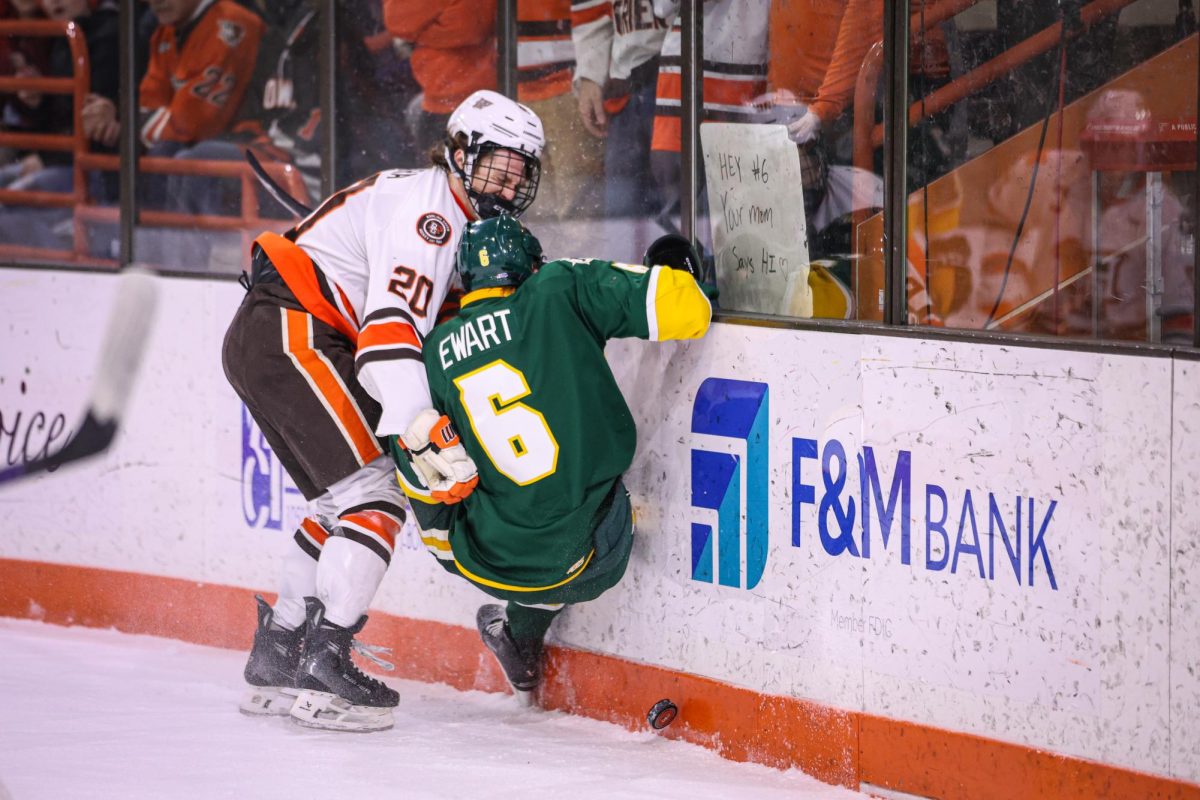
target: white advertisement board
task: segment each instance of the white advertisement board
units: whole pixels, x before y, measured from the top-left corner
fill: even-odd
[[[638,537],[624,582],[593,603],[568,610],[551,634],[561,643],[774,694],[984,736],[1184,780],[1200,780],[1194,732],[1200,729],[1200,638],[1194,576],[1200,557],[1200,529],[1194,509],[1200,369],[1170,360],[875,336],[716,325],[707,338],[687,345],[611,342],[608,354],[640,427],[639,450],[626,479],[637,509]],[[0,489],[0,556],[134,571],[269,590],[303,506],[221,373],[222,334],[243,293],[237,284],[165,279],[159,318],[125,428],[111,452],[87,465]],[[7,328],[0,368],[0,458],[21,459],[66,435],[86,391],[113,280],[107,275],[0,270],[0,306]],[[401,542],[375,606],[382,611],[469,627],[483,595],[447,575],[411,536]]]

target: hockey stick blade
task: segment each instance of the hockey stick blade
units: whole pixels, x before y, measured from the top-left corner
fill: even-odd
[[[88,406],[76,433],[62,449],[44,458],[22,463],[0,470],[0,485],[49,470],[102,453],[109,447],[114,439],[141,363],[155,314],[157,299],[157,288],[151,271],[130,268],[123,273],[117,286],[115,303],[110,314]]]
[[[291,212],[296,218],[303,218],[312,213],[312,209],[295,199],[274,181],[251,150],[247,149],[245,155],[247,161],[259,182],[268,193],[287,210]]]

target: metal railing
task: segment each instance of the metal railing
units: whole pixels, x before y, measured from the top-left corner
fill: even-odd
[[[0,77],[0,92],[35,91],[43,94],[72,95],[72,133],[33,133],[0,131],[0,145],[16,149],[68,153],[72,155],[72,189],[66,192],[8,189],[0,189],[0,205],[72,209],[72,249],[66,250],[8,242],[0,243],[0,258],[62,261],[79,265],[118,267],[120,261],[89,254],[88,223],[119,223],[122,211],[118,206],[98,204],[89,195],[87,172],[120,172],[122,160],[115,154],[94,153],[82,128],[82,105],[90,89],[90,70],[87,46],[81,30],[73,22],[0,20],[0,37],[66,37],[70,45],[73,77]],[[260,230],[285,228],[291,221],[261,216],[256,180],[248,164],[238,161],[188,160],[145,156],[138,158],[138,172],[147,174],[189,176],[240,181],[240,213],[233,215],[199,215],[161,210],[139,209],[136,222],[147,227],[188,228],[215,231],[239,231],[243,237],[243,252],[248,254],[250,241]],[[299,171],[290,164],[266,161],[262,165],[292,195],[304,199],[308,194]]]

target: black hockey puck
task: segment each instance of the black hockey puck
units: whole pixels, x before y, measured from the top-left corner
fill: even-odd
[[[671,724],[678,714],[678,707],[668,699],[662,699],[653,705],[647,714],[647,720],[650,726],[656,730],[661,730]]]

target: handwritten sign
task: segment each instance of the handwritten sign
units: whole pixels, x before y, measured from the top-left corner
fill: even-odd
[[[801,317],[812,317],[812,295],[808,284],[809,260],[800,163],[796,145],[789,140],[784,125],[702,123],[700,131],[704,158],[717,278],[722,308]]]

